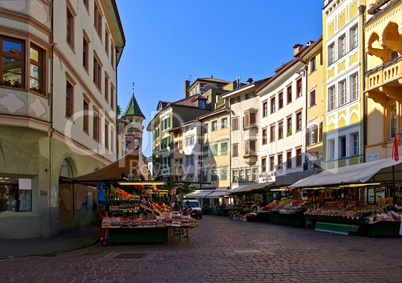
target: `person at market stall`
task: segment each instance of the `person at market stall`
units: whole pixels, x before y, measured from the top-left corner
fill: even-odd
[[[186,215],[190,215],[190,214],[192,210],[190,204],[191,203],[187,200],[185,203],[185,205],[183,209],[183,214]]]
[[[180,209],[180,207],[176,199],[174,202],[173,201],[171,205],[172,211],[179,211]]]

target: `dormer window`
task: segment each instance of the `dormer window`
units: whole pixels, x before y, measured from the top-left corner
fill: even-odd
[[[206,108],[206,104],[205,101],[201,100],[199,100],[199,108],[205,109]]]

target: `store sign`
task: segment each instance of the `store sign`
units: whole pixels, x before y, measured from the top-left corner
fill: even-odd
[[[274,175],[273,175],[269,173],[263,173],[259,175],[259,178],[263,180],[261,181],[267,181],[265,182],[272,181],[274,180]]]

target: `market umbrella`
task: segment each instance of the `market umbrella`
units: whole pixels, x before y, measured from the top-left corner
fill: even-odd
[[[106,199],[103,188],[103,184],[102,182],[98,182],[97,188],[99,192],[98,195],[98,203],[101,205],[105,203],[106,201]]]

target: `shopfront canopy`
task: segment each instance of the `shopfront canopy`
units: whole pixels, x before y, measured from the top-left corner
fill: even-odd
[[[213,192],[213,190],[196,190],[196,191],[189,193],[185,195],[184,194],[184,198],[189,199],[206,198],[207,195]]]
[[[139,179],[143,180],[144,179],[143,175],[148,176],[147,168],[139,168],[143,167],[139,162],[139,158],[143,158],[139,154],[138,150],[135,150],[130,153],[124,156],[112,163],[100,169],[90,173],[76,177],[72,178],[68,178],[62,177],[61,182],[79,183],[87,185],[91,185],[96,186],[99,181],[107,182],[108,181],[114,181],[128,179],[130,173],[134,173],[133,179]]]
[[[370,182],[385,182],[402,181],[402,160],[396,161],[390,158],[375,161],[353,165],[337,168],[326,170],[319,173],[300,180],[289,186],[291,188],[303,188],[327,186],[339,186],[349,184],[356,184]]]
[[[220,198],[225,197],[229,195],[230,191],[226,190],[216,190],[212,192],[205,197],[210,198]]]
[[[258,192],[266,187],[271,186],[275,184],[275,181],[271,181],[269,182],[265,182],[253,184],[236,188],[230,191],[230,195],[238,194],[242,194]]]

